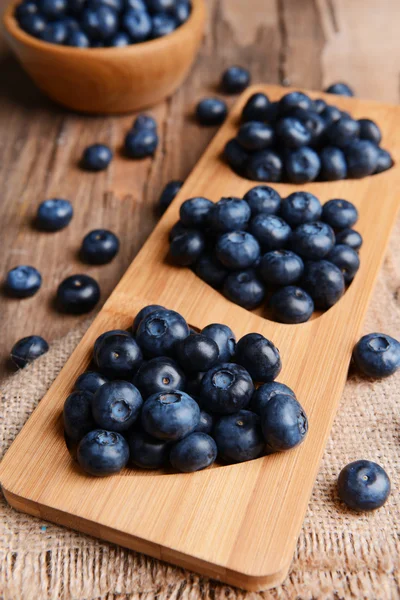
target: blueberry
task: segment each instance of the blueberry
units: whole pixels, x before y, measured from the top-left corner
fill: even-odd
[[[260,274],[264,281],[269,284],[282,286],[292,284],[299,280],[302,275],[304,268],[304,264],[301,258],[296,254],[288,250],[275,250],[267,253],[262,257],[259,268]]]
[[[281,198],[278,192],[269,186],[264,185],[260,185],[250,189],[243,198],[250,206],[252,218],[259,214],[273,215],[278,213],[280,206]]]
[[[92,415],[91,404],[93,394],[87,391],[78,390],[68,396],[64,404],[63,411],[63,420],[65,437],[69,451],[76,459],[76,454],[77,446],[83,437],[92,430],[96,429],[96,425]]]
[[[163,356],[170,356],[174,354],[176,343],[189,335],[189,328],[183,317],[175,311],[163,309],[158,309],[144,317],[140,322],[137,333],[137,340],[144,353],[150,357]]]
[[[78,30],[78,31],[71,31],[65,43],[69,46],[83,48],[88,48],[90,45],[90,41],[87,35],[83,32]]]
[[[215,256],[208,254],[203,254],[197,261],[195,267],[196,275],[212,287],[218,289],[223,285],[225,279],[228,274],[228,270],[219,262]]]
[[[309,133],[309,140],[308,144],[314,146],[319,145],[323,139],[323,137],[326,127],[326,122],[323,117],[313,110],[306,110],[300,108],[293,110],[290,114],[290,116],[301,123]],[[290,146],[292,144],[289,143],[286,145]],[[301,144],[295,144],[298,146]]]
[[[115,34],[111,39],[108,44],[109,46],[114,47],[124,47],[129,45],[133,42],[132,41],[130,37],[127,33],[120,31]]]
[[[261,413],[261,424],[263,433],[268,451],[272,452],[288,450],[297,446],[304,440],[308,430],[308,419],[303,409],[300,404],[293,396],[284,394],[275,394],[263,407]]]
[[[376,171],[379,155],[379,149],[374,143],[367,140],[356,140],[348,145],[345,150],[348,172],[348,176],[352,178],[361,178],[372,174]]]
[[[98,283],[90,276],[82,274],[76,274],[68,277],[61,282],[57,290],[57,300],[60,307],[66,312],[77,314],[82,314],[91,311],[96,305],[100,299],[100,289]]]
[[[132,334],[135,335],[139,326],[139,325],[143,318],[144,318],[151,313],[159,309],[163,309],[164,311],[164,307],[159,305],[148,305],[144,307],[137,313],[137,314],[133,322],[132,327]]]
[[[54,21],[47,24],[43,32],[40,37],[44,41],[50,43],[62,45],[66,42],[69,32],[68,28],[63,21]]]
[[[270,101],[266,95],[262,93],[255,93],[248,99],[243,109],[242,114],[242,122],[253,121],[268,121],[268,109],[270,105]]]
[[[214,429],[214,438],[216,442],[219,456],[224,460],[228,462],[242,462],[258,458],[263,452],[265,444],[260,425],[260,420],[259,416],[252,412],[247,410],[241,410],[235,414],[221,417],[218,421]]]
[[[201,409],[200,414],[200,419],[198,424],[195,430],[197,432],[201,432],[207,434],[211,434],[212,431],[214,427],[214,420],[215,422],[214,416],[207,412]]]
[[[338,95],[346,96],[350,97],[354,96],[354,92],[353,91],[346,83],[339,82],[337,83],[331,84],[330,86],[326,88],[325,92],[328,93]]]
[[[301,224],[319,220],[322,214],[322,206],[318,199],[312,194],[308,192],[295,192],[282,200],[281,209],[281,216],[291,227],[295,227]]]
[[[135,339],[129,335],[114,334],[106,336],[101,342],[97,344],[96,351],[94,357],[97,366],[100,372],[111,378],[131,379],[141,364],[143,359],[142,352]]]
[[[146,11],[132,9],[128,8],[122,16],[121,21],[121,26],[128,34],[133,43],[139,43],[147,40],[150,36],[152,29],[152,22],[151,18]]]
[[[141,393],[144,399],[158,392],[168,392],[176,390],[186,391],[186,376],[178,364],[170,358],[166,357],[158,357],[152,359],[141,366],[138,371],[135,378],[134,383]]]
[[[326,126],[328,126],[337,121],[341,118],[342,115],[340,110],[336,107],[335,106],[327,105],[323,111],[321,112],[321,116],[324,120],[326,124]]]
[[[217,259],[227,268],[235,270],[245,269],[252,266],[258,259],[260,255],[260,247],[258,242],[254,236],[244,231],[232,231],[224,234],[218,238],[215,249]]]
[[[322,309],[327,309],[334,305],[343,295],[345,288],[345,283],[341,270],[333,264],[324,259],[316,262],[310,262],[306,264],[305,271],[302,284],[313,300],[316,307]]]
[[[118,433],[98,429],[87,433],[78,445],[77,458],[82,469],[89,474],[95,476],[105,476],[117,473],[125,467],[129,459],[129,447],[124,437]]]
[[[219,362],[229,362],[232,358],[234,356],[236,344],[236,337],[231,328],[223,324],[216,323],[214,324],[210,324],[201,331],[202,335],[207,337],[216,342],[219,350]]]
[[[221,85],[222,91],[228,94],[236,94],[240,93],[249,86],[251,77],[249,71],[243,67],[237,66],[232,66],[225,70],[222,76]]]
[[[334,229],[344,229],[352,227],[358,219],[358,210],[351,202],[341,199],[334,199],[327,202],[323,205],[322,215],[322,219]]]
[[[156,130],[145,129],[134,130],[129,131],[125,138],[124,145],[124,149],[127,156],[134,159],[142,159],[148,157],[153,156],[157,148],[159,140]]]
[[[379,145],[382,139],[382,135],[380,130],[377,124],[373,121],[369,119],[359,119],[360,131],[359,135],[361,139],[369,140],[377,145]]]
[[[260,416],[264,407],[272,398],[278,394],[282,394],[291,396],[294,398],[296,398],[295,394],[292,389],[284,384],[275,381],[261,385],[255,392],[252,398],[250,406],[251,410]]]
[[[187,387],[185,391],[193,398],[197,401],[200,393],[200,387],[202,379],[205,373],[203,372],[198,372],[196,373],[189,373],[190,376],[187,382]],[[198,430],[198,428],[195,429]],[[200,421],[199,424],[200,426]]]
[[[377,509],[383,506],[388,499],[391,489],[390,479],[385,471],[381,466],[374,462],[366,460],[359,460],[346,465],[339,474],[338,483],[338,493],[341,500],[351,509],[357,511],[369,511]]]
[[[132,131],[148,130],[157,131],[157,123],[153,117],[149,115],[142,113],[137,116],[134,121],[132,127]]]
[[[250,155],[246,169],[246,174],[249,179],[256,181],[263,181],[278,182],[282,180],[283,165],[282,160],[278,153],[269,149],[256,152]]]
[[[103,333],[96,339],[93,350],[93,358],[96,363],[97,359],[97,355],[105,339],[116,336],[121,336],[124,338],[132,338],[129,332],[125,330],[116,330],[110,330]]]
[[[289,242],[292,232],[290,227],[284,220],[277,216],[265,214],[262,213],[257,215],[250,221],[249,230],[253,236],[257,239],[263,249],[267,251],[280,249],[285,247]]]
[[[269,301],[269,308],[274,320],[282,323],[291,324],[303,323],[309,320],[313,313],[314,309],[314,302],[308,293],[299,287],[293,286],[287,286],[279,289],[272,295]]]
[[[49,20],[55,20],[59,18],[64,16],[68,8],[67,4],[67,0],[38,0],[38,7],[39,13]]]
[[[191,4],[190,0],[177,0],[176,5],[172,13],[178,26],[181,25],[187,21],[191,13]]]
[[[83,239],[80,251],[80,255],[83,261],[90,264],[95,264],[99,265],[108,263],[115,257],[119,250],[119,241],[116,235],[111,231],[100,229],[89,232]]]
[[[177,442],[172,448],[170,454],[170,461],[172,466],[178,471],[189,473],[197,471],[208,467],[215,462],[217,455],[217,446],[213,438],[205,433],[201,432],[193,432],[183,439]]]
[[[321,168],[320,175],[322,180],[331,181],[345,179],[347,176],[347,165],[345,156],[342,149],[331,146],[326,146],[321,151],[319,155],[321,163]]]
[[[265,121],[271,125],[275,125],[277,120],[280,116],[279,102],[273,101],[275,102],[270,102],[267,108],[266,109]]]
[[[249,270],[233,272],[226,277],[223,287],[223,293],[226,298],[248,310],[252,310],[259,306],[264,301],[266,292],[264,285],[254,269],[247,269]]]
[[[34,15],[38,13],[38,6],[36,0],[25,0],[16,6],[15,12],[15,16],[18,21],[27,16]]]
[[[147,5],[145,0],[124,0],[125,8],[126,9],[132,9],[140,11],[147,11]]]
[[[249,206],[246,201],[239,198],[231,197],[221,198],[218,202],[214,204],[210,214],[210,224],[213,231],[222,233],[225,232],[241,230],[246,228],[251,216],[251,211]]]
[[[254,381],[261,382],[269,382],[274,380],[281,371],[282,365],[279,351],[272,342],[259,333],[251,333],[244,336],[237,342],[235,356],[236,362],[243,366],[250,374]]]
[[[225,414],[230,414],[246,407],[249,403],[254,392],[254,384],[248,371],[240,365],[232,363],[223,363],[214,367],[205,373],[201,381],[200,388],[200,395],[202,408],[212,413]]]
[[[108,382],[108,379],[101,374],[97,372],[93,371],[86,371],[79,376],[75,382],[74,389],[78,391],[88,392],[93,394],[103,385]]]
[[[147,7],[149,11],[153,14],[166,12],[167,13],[172,12],[176,4],[176,0],[146,0]]]
[[[279,110],[282,115],[284,115],[292,111],[297,108],[301,108],[305,110],[311,110],[313,106],[313,102],[308,96],[301,92],[291,92],[285,95],[280,99],[279,104]]]
[[[335,243],[335,236],[333,230],[327,223],[315,221],[310,223],[305,223],[297,227],[293,233],[291,241],[291,247],[295,253],[306,259],[317,260],[325,257],[332,249]]]
[[[104,5],[109,7],[116,11],[118,13],[122,11],[124,5],[123,0],[88,0],[88,6],[91,8],[95,8],[101,5]]]
[[[110,431],[122,432],[126,431],[136,422],[139,417],[143,401],[142,397],[138,389],[132,384],[126,381],[113,381],[102,385],[92,397],[91,404],[93,417],[97,425],[101,428],[106,428]]]
[[[341,271],[343,275],[345,283],[348,284],[352,281],[360,266],[360,260],[357,252],[349,246],[342,244],[337,244],[328,255],[325,259],[336,265]]]
[[[180,219],[184,226],[190,228],[204,228],[208,224],[211,212],[214,206],[213,202],[203,197],[194,197],[183,202],[180,208]]]
[[[290,153],[287,157],[285,163],[285,167],[287,175],[289,181],[296,184],[309,182],[315,180],[320,172],[321,164],[318,154],[312,149],[306,146],[304,146]]]
[[[240,126],[236,139],[241,147],[248,151],[254,151],[267,149],[273,144],[275,135],[273,129],[270,125],[254,121],[249,121]]]
[[[327,106],[327,104],[325,100],[321,99],[315,99],[313,103],[313,107],[315,111],[319,114],[320,114],[324,111]]]
[[[114,36],[118,29],[118,15],[113,9],[105,5],[100,5],[94,8],[85,8],[82,13],[81,20],[82,27],[85,32],[89,36],[91,40],[95,40],[104,41]]]
[[[87,0],[68,0],[68,11],[73,15],[75,15],[78,19],[78,17],[82,11],[85,5]]]
[[[173,32],[177,28],[177,24],[175,20],[172,16],[165,14],[161,13],[153,16],[152,23],[151,38],[159,38],[167,35]]]
[[[303,123],[299,119],[291,117],[285,117],[277,122],[276,131],[277,136],[280,143],[289,148],[296,148],[310,144],[312,137],[311,133]]]
[[[375,174],[377,174],[385,171],[389,169],[393,166],[394,162],[392,157],[389,152],[381,148],[378,148],[378,154],[377,165],[375,170]]]
[[[113,157],[113,154],[109,147],[103,144],[93,144],[85,149],[83,154],[81,163],[83,168],[87,170],[94,171],[100,171],[106,169],[109,165]]]
[[[129,436],[128,440],[130,452],[130,461],[134,465],[143,469],[158,469],[164,467],[168,462],[170,447],[170,443],[165,441],[154,438],[146,433],[141,431],[133,431]]]
[[[183,438],[193,431],[197,427],[200,417],[200,410],[198,404],[186,393],[179,391],[171,392],[159,392],[149,397],[144,404],[142,411],[142,425],[145,431],[150,435],[159,439],[176,441]]]
[[[337,244],[344,244],[352,248],[357,251],[361,248],[363,240],[361,235],[356,231],[352,229],[344,229],[339,231],[335,235]]]
[[[27,33],[35,37],[40,37],[44,31],[46,27],[46,20],[39,14],[28,14],[21,17],[19,21],[20,27]]]
[[[200,231],[194,230],[187,230],[177,235],[172,240],[170,244],[170,256],[173,262],[181,266],[188,266],[194,264],[205,250],[205,240],[204,236]]]
[[[158,201],[158,208],[160,213],[163,214],[167,209],[170,205],[180,190],[183,185],[183,181],[177,180],[172,180],[167,183],[163,189]]]
[[[331,145],[343,148],[358,138],[360,130],[359,122],[349,117],[342,117],[330,125],[326,132],[327,138]]]
[[[217,343],[213,340],[201,334],[192,334],[177,344],[176,349],[177,359],[181,367],[187,372],[193,371],[204,372],[215,366],[219,358],[219,349]]]
[[[205,126],[214,126],[222,124],[225,120],[227,115],[227,106],[225,102],[217,98],[205,98],[198,103],[196,109],[196,116],[199,123]]]
[[[395,339],[388,335],[380,333],[373,333],[364,336],[358,341],[353,350],[353,359],[358,369],[366,376],[378,379],[389,376],[396,372],[400,366],[400,343]]]
[[[169,233],[169,241],[171,242],[174,238],[179,236],[183,233],[187,232],[189,230],[180,222],[182,221],[177,221],[171,229]]]
[[[5,284],[5,288],[8,294],[9,295],[18,298],[25,298],[33,296],[39,289],[41,287],[42,279],[41,275],[38,270],[31,266],[21,265],[10,270],[7,274]]]
[[[248,152],[243,149],[237,141],[236,139],[230,139],[225,146],[223,154],[225,159],[231,168],[239,174],[244,173],[249,156]]]
[[[22,368],[48,351],[49,347],[46,341],[41,336],[31,335],[23,338],[17,341],[12,348],[10,356],[12,361],[18,368]]]

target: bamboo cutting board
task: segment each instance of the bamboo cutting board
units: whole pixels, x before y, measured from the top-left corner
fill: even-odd
[[[219,158],[225,143],[235,134],[241,109],[249,96],[256,91],[263,91],[276,100],[289,89],[272,86],[257,86],[246,91],[186,182],[180,193],[122,279],[52,386],[7,453],[0,467],[0,480],[7,501],[17,509],[176,564],[248,590],[259,590],[278,585],[286,577],[322,455],[346,379],[352,348],[358,338],[375,280],[381,264],[400,201],[400,144],[399,140],[400,108],[355,99],[324,96],[357,118],[368,117],[376,120],[383,132],[383,146],[392,152],[397,166],[382,174],[360,180],[317,183],[299,186],[281,184],[274,186],[284,196],[298,188],[311,191],[323,202],[336,197],[348,199],[358,207],[361,216],[356,226],[365,239],[360,253],[361,268],[343,298],[327,312],[302,325],[285,325],[272,322],[231,303],[195,276],[190,270],[169,265],[165,260],[168,249],[168,231],[178,218],[179,206],[188,196],[203,195],[215,201],[224,195],[241,196],[256,184],[235,175]],[[156,303],[181,312],[191,325],[201,328],[212,322],[222,322],[232,327],[238,337],[256,330],[271,339],[280,349],[283,365],[279,380],[293,388],[309,416],[309,433],[304,443],[297,449],[241,464],[214,468],[193,474],[167,474],[130,470],[108,478],[96,479],[85,476],[71,460],[65,447],[62,432],[62,406],[77,377],[89,364],[93,343],[99,334],[112,328],[127,328],[140,308],[149,303]],[[310,93],[314,97],[324,97],[318,93]]]

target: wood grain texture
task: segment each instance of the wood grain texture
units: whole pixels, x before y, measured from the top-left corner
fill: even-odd
[[[366,113],[379,123],[383,132],[383,142],[392,152],[397,165],[385,173],[364,179],[310,184],[302,188],[314,193],[324,202],[333,197],[346,198],[357,206],[360,216],[357,226],[365,241],[360,252],[361,267],[350,287],[338,303],[318,318],[300,325],[286,325],[270,322],[231,303],[186,269],[172,266],[166,261],[168,232],[177,218],[181,202],[190,196],[203,195],[216,201],[223,195],[242,195],[255,184],[235,175],[220,158],[225,143],[235,132],[242,106],[254,89],[267,92],[274,100],[282,95],[284,89],[270,86],[250,89],[245,93],[172,204],[132,264],[54,383],[8,452],[0,467],[0,480],[7,500],[16,508],[149,554],[249,590],[264,589],[281,583],[288,570],[321,458],[345,383],[352,350],[359,333],[400,202],[400,144],[396,135],[400,122],[400,108],[347,98],[337,99],[339,106],[359,117]],[[136,312],[147,303],[157,303],[181,312],[192,325],[201,328],[211,322],[222,322],[232,326],[238,337],[253,331],[261,332],[279,347],[284,367],[279,379],[294,389],[309,418],[309,433],[304,443],[293,451],[261,458],[247,463],[215,468],[189,475],[148,473],[128,470],[111,478],[97,480],[85,476],[70,459],[63,441],[61,415],[63,403],[76,378],[89,363],[93,344],[97,336],[108,329],[129,327]],[[292,184],[282,184],[275,186],[283,196],[297,188]]]
[[[11,372],[7,358],[13,343],[26,334],[40,334],[50,342],[63,335],[77,324],[81,317],[60,315],[54,308],[53,300],[57,286],[63,278],[71,274],[85,272],[95,277],[100,283],[104,302],[153,228],[158,218],[154,208],[163,185],[171,179],[185,179],[214,134],[216,129],[200,128],[192,118],[194,104],[205,94],[215,94],[221,71],[230,64],[242,64],[250,68],[254,82],[285,83],[318,89],[339,78],[353,84],[358,95],[395,103],[399,101],[399,84],[400,44],[397,31],[400,6],[395,0],[382,0],[378,6],[374,0],[249,0],[207,0],[208,18],[206,37],[194,68],[184,85],[173,97],[151,110],[159,124],[161,143],[154,160],[130,161],[122,157],[119,151],[133,117],[86,117],[66,112],[50,102],[32,84],[0,39],[0,130],[0,232],[3,251],[0,255],[0,271],[3,275],[16,264],[32,264],[41,270],[44,282],[41,291],[32,298],[20,301],[0,295],[0,377]],[[121,240],[121,252],[110,265],[99,267],[83,265],[78,259],[77,252],[83,237],[90,229],[104,226],[116,232]],[[31,221],[40,202],[51,196],[66,197],[73,202],[75,210],[74,222],[65,230],[55,234],[40,234],[32,228]],[[106,172],[96,174],[80,172],[77,163],[85,146],[95,142],[109,143],[116,151],[116,157]],[[8,1],[0,0],[3,8]],[[228,97],[230,106],[235,99]]]

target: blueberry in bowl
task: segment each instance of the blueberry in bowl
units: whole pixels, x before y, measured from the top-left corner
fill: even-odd
[[[149,397],[145,402],[142,409],[141,420],[142,426],[145,432],[158,439],[172,441],[178,441],[194,431],[198,424],[200,419],[200,408],[193,398],[184,392],[178,391],[171,392],[159,392]]]

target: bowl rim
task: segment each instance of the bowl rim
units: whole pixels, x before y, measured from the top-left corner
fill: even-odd
[[[176,41],[183,36],[197,24],[202,27],[205,15],[205,0],[191,0],[192,8],[189,18],[181,25],[171,33],[156,39],[146,41],[121,47],[82,48],[78,47],[55,44],[41,40],[33,36],[22,30],[17,21],[14,15],[15,7],[21,3],[21,0],[12,0],[7,6],[3,13],[2,20],[3,26],[9,35],[19,41],[21,44],[40,50],[61,55],[76,54],[80,53],[85,55],[86,59],[90,56],[103,57],[115,57],[117,52],[127,54],[139,54],[141,50],[148,51],[156,51],[165,48],[166,42],[171,41]]]

